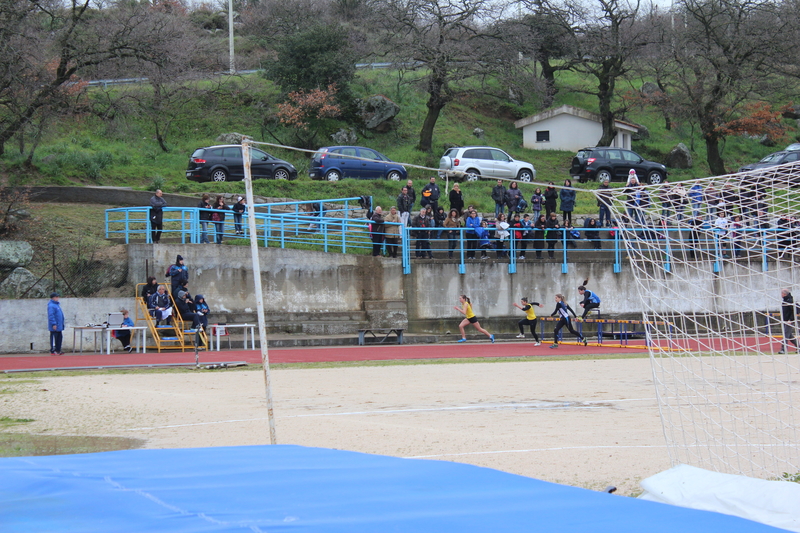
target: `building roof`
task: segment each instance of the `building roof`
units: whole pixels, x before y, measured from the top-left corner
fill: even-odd
[[[564,105],[557,108],[549,109],[537,114],[519,120],[514,123],[517,129],[543,121],[561,114],[568,114],[580,118],[598,123],[602,122],[600,115],[583,109],[568,105]],[[619,129],[634,132],[638,131],[638,126],[624,121],[616,120],[614,125]]]

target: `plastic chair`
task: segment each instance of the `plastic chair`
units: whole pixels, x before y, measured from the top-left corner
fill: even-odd
[[[231,342],[230,335],[228,331],[225,323],[216,324],[212,325],[211,329],[212,329],[211,333],[212,337],[217,337],[217,331],[220,337],[229,337],[227,338],[229,345],[229,351],[231,348]]]

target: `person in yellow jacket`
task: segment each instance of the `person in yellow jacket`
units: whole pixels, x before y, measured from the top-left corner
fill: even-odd
[[[466,316],[459,325],[462,338],[457,342],[466,342],[466,334],[464,329],[467,325],[471,324],[479,331],[489,337],[493,344],[496,338],[491,334],[480,326],[478,319],[472,309],[470,299],[465,295],[460,295],[459,300],[461,307],[455,306],[453,308]]]
[[[535,313],[533,306],[539,306],[541,309],[544,305],[537,302],[529,303],[527,296],[526,297],[521,298],[521,305],[515,302],[512,304],[516,307],[526,313],[526,318],[518,322],[520,333],[516,338],[524,338],[524,325],[530,325],[530,330],[535,342],[535,346],[539,346],[541,343],[536,330],[536,326],[538,319]]]

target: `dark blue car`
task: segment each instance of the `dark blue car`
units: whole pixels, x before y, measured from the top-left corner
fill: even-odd
[[[309,174],[312,179],[324,179],[328,181],[337,181],[344,178],[365,179],[386,179],[397,181],[407,179],[407,171],[401,164],[394,162],[384,155],[372,149],[358,146],[333,146],[320,148],[313,156],[310,165]]]

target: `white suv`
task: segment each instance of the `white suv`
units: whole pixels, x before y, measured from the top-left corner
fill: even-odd
[[[480,146],[449,148],[440,160],[439,171],[440,177],[450,176],[457,179],[462,178],[468,181],[475,181],[483,177],[493,179],[501,178],[508,179],[514,179],[525,182],[535,181],[536,172],[532,164],[515,160],[504,151],[497,148]]]

